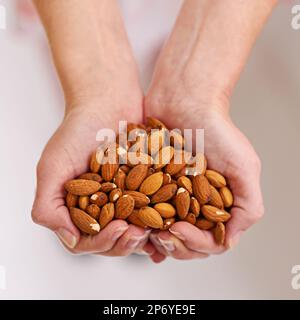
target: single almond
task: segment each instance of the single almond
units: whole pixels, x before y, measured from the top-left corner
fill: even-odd
[[[189,222],[191,224],[195,225],[196,221],[196,217],[195,214],[191,213],[188,213],[184,219],[184,221]]]
[[[102,178],[99,174],[95,173],[86,173],[81,175],[80,174],[79,179],[91,180],[96,181],[100,183],[104,180]]]
[[[90,169],[92,173],[98,173],[100,169],[101,165],[102,164],[97,161],[97,154],[98,153],[94,152],[91,157],[90,162]]]
[[[90,235],[94,235],[98,234],[100,230],[100,226],[97,221],[84,211],[77,208],[72,207],[71,209],[70,207],[70,215],[73,222],[78,228],[79,229],[83,232]]]
[[[223,210],[213,206],[209,205],[204,205],[203,207],[202,205],[201,211],[205,218],[213,222],[224,222],[228,221],[231,217],[231,215],[227,212]]]
[[[128,190],[133,190],[133,191],[137,190],[140,186],[141,184],[147,176],[148,170],[148,166],[143,164],[139,164],[131,169],[126,178],[126,186]]]
[[[193,188],[193,193],[195,197],[201,205],[206,203],[209,201],[211,193],[211,191],[209,183],[206,177],[202,175],[198,175],[194,177],[193,178],[192,184]]]
[[[106,181],[111,181],[114,177],[117,171],[118,171],[119,165],[116,163],[104,163],[101,168],[101,174],[102,178]]]
[[[181,187],[181,188],[178,189],[176,196],[176,205],[177,213],[180,219],[185,219],[188,214],[190,206],[190,197],[189,192],[185,189]]]
[[[219,189],[219,192],[222,199],[225,207],[231,207],[233,204],[233,196],[231,192],[228,187],[223,187]]]
[[[115,188],[117,189],[112,190],[109,195],[109,201],[112,202],[116,202],[122,195],[122,190],[119,188]]]
[[[108,196],[103,192],[98,192],[94,193],[94,194],[90,196],[90,202],[93,204],[95,204],[99,206],[100,207],[101,207],[107,203],[108,201]]]
[[[86,208],[86,212],[92,217],[96,220],[98,220],[100,213],[101,209],[96,204],[92,204],[90,205]]]
[[[171,218],[175,216],[176,215],[176,211],[174,207],[169,203],[163,202],[165,203],[158,203],[154,205],[154,209],[159,212],[162,217],[165,218]]]
[[[176,150],[172,159],[168,165],[166,166],[164,171],[172,176],[172,175],[176,175],[179,172],[184,168],[185,168],[186,164],[190,158],[191,156],[191,154],[187,152],[185,152],[181,150]]]
[[[143,228],[147,227],[147,225],[142,222],[139,217],[139,209],[134,209],[133,211],[127,219],[130,223]]]
[[[102,183],[101,187],[101,191],[105,193],[108,193],[117,188],[117,185],[115,183],[109,182],[106,182]]]
[[[102,207],[99,219],[99,223],[101,227],[101,229],[105,228],[109,222],[110,222],[113,220],[115,213],[115,208],[113,203],[107,203]]]
[[[210,199],[208,203],[209,204],[211,205],[219,208],[222,209],[224,208],[224,206],[221,195],[220,194],[218,191],[214,186],[210,185],[211,192]]]
[[[176,193],[177,189],[177,185],[172,183],[162,186],[151,198],[151,203],[155,204],[161,202],[166,202],[172,198]]]
[[[171,183],[172,178],[171,177],[169,174],[165,173],[163,175],[163,185],[165,185]]]
[[[116,174],[113,180],[114,184],[123,191],[125,188],[126,174],[124,170],[120,167],[120,168]],[[129,170],[128,173],[130,170],[130,168],[126,166]]]
[[[195,197],[191,197],[190,205],[190,209],[189,210],[193,213],[194,213],[196,217],[198,217],[200,213],[200,205],[198,201]]]
[[[141,185],[139,191],[145,194],[146,195],[151,195],[158,191],[162,185],[163,183],[163,174],[162,172],[158,172],[151,175],[144,180]]]
[[[158,211],[157,211],[151,207],[141,207],[139,211],[138,216],[143,223],[149,227],[156,229],[159,229],[163,227],[163,220],[161,216]]]
[[[80,196],[78,202],[80,210],[81,209],[85,211],[88,205],[89,205],[90,199],[89,201],[89,196]]]
[[[130,195],[134,200],[135,204],[135,208],[140,208],[146,206],[150,203],[150,199],[144,194],[140,192],[136,191],[132,191],[126,190],[128,191],[124,191],[124,195]]]
[[[163,222],[163,228],[162,226],[161,230],[168,230],[176,221],[176,219],[174,218],[166,218],[168,219],[164,219]]]
[[[182,176],[178,178],[177,181],[178,186],[185,188],[190,194],[190,196],[193,192],[192,188],[192,184],[191,180],[187,177],[186,176]]]
[[[124,196],[120,197],[116,203],[116,218],[119,219],[127,219],[128,217],[132,212],[133,211],[135,202],[133,197],[129,195],[122,195]]]
[[[217,188],[220,188],[226,186],[226,181],[224,177],[219,173],[213,170],[206,170],[205,175],[210,183],[212,185]]]
[[[195,226],[202,230],[208,230],[212,229],[215,225],[215,223],[204,218],[198,218],[196,221]]]
[[[81,196],[90,195],[96,192],[100,189],[101,185],[98,182],[90,180],[80,179],[74,179],[76,180],[71,180],[66,183],[65,185],[65,189],[69,192],[75,195]]]
[[[166,128],[165,124],[159,120],[155,118],[151,117],[147,117],[146,122],[147,127],[150,127],[155,129],[159,129]]]
[[[154,169],[161,169],[168,164],[169,164],[174,155],[174,148],[171,146],[166,146],[162,148],[158,151],[158,152],[154,158],[153,163],[154,161]]]
[[[225,226],[222,222],[218,222],[215,228],[214,229],[214,236],[215,240],[218,245],[223,245],[225,240]]]
[[[78,202],[78,196],[75,195],[71,193],[68,193],[66,197],[66,205],[68,208],[75,207],[76,207],[76,206]]]
[[[147,173],[147,177],[148,177],[153,174],[155,173],[155,169],[151,167],[151,168],[148,169]]]

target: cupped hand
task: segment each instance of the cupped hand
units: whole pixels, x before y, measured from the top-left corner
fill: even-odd
[[[88,170],[89,157],[98,145],[96,138],[97,131],[103,127],[117,129],[118,121],[124,119],[135,122],[140,122],[142,116],[137,104],[132,104],[130,112],[125,112],[126,109],[117,108],[113,105],[98,100],[92,103],[84,101],[75,107],[67,108],[67,113],[62,123],[47,145],[42,155],[37,168],[37,186],[36,195],[32,211],[32,216],[34,221],[54,231],[70,251],[74,253],[95,253],[110,256],[123,256],[128,255],[137,250],[143,249],[151,255],[156,251],[151,244],[147,244],[149,232],[132,225],[128,225],[124,220],[116,220],[112,222],[96,236],[81,236],[79,231],[72,222],[64,200],[65,195],[64,186],[65,182],[78,176]]]
[[[210,231],[204,231],[186,222],[177,222],[167,231],[156,232],[150,235],[151,241],[161,253],[180,259],[204,258],[211,254],[218,254],[236,245],[242,233],[261,218],[264,211],[260,183],[260,173],[261,167],[259,158],[248,140],[233,123],[228,113],[228,103],[225,98],[221,103],[206,103],[178,96],[174,99],[178,92],[170,99],[148,97],[145,102],[146,114],[159,118],[166,123],[169,128],[178,128],[182,130],[186,128],[192,129],[203,128],[205,140],[205,154],[210,168],[218,171],[226,177],[234,196],[234,202],[231,212],[232,218],[226,225],[226,237],[224,245],[217,245]]]

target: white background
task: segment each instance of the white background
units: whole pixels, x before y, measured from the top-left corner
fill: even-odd
[[[300,263],[300,218],[299,189],[300,91],[300,32],[291,28],[291,5],[283,4],[276,9],[258,41],[240,81],[232,102],[232,116],[238,125],[252,141],[263,161],[263,186],[266,210],[266,217],[244,236],[239,246],[226,254],[199,261],[181,261],[169,260],[159,265],[152,264],[146,257],[134,256],[127,258],[105,258],[93,256],[72,256],[65,251],[52,233],[32,223],[30,216],[35,186],[35,167],[43,147],[61,120],[63,112],[63,100],[44,38],[38,33],[31,34],[32,27],[14,17],[9,1],[1,1],[8,9],[8,27],[6,31],[0,30],[0,186],[0,264],[6,268],[6,290],[0,290],[0,299],[22,298],[57,299],[132,299],[153,298],[160,299],[283,298],[300,299],[300,292],[291,288],[292,266]],[[123,8],[126,21],[143,77],[144,86],[148,83],[156,55],[174,20],[180,1],[170,0],[159,1],[123,0],[122,4],[130,2],[131,8]]]

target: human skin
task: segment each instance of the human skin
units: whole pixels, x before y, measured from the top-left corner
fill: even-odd
[[[216,245],[211,232],[201,230],[186,222],[177,222],[167,231],[156,232],[150,235],[150,239],[160,253],[180,259],[204,258],[211,254],[221,253],[237,244],[242,233],[261,218],[264,211],[260,183],[261,164],[259,158],[248,140],[234,124],[229,115],[231,95],[253,45],[263,26],[277,1],[271,0],[243,0],[239,1],[225,0],[186,0],[182,8],[172,32],[158,59],[150,88],[145,99],[145,114],[159,118],[172,128],[189,129],[203,128],[205,132],[205,153],[209,166],[226,176],[234,195],[234,204],[231,211],[232,217],[226,226],[226,236],[225,245]]]
[[[64,202],[65,193],[63,187],[65,182],[76,177],[88,169],[87,165],[90,156],[97,146],[96,135],[98,130],[102,128],[110,128],[117,129],[118,121],[123,119],[138,123],[142,121],[142,106],[143,96],[139,83],[136,67],[117,4],[112,0],[53,0],[49,1],[35,0],[35,4],[47,33],[55,64],[62,86],[66,103],[64,120],[48,143],[42,155],[37,168],[37,190],[32,212],[33,221],[54,231],[70,251],[74,253],[94,253],[109,256],[124,256],[143,249],[149,254],[156,252],[150,242],[145,246],[148,240],[149,232],[120,220],[114,221],[97,235],[92,237],[81,236],[79,231],[72,222]]]

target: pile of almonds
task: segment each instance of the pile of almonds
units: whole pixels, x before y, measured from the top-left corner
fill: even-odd
[[[166,143],[169,131],[163,123],[156,119],[149,117],[146,125],[128,124],[127,132],[118,134],[115,146],[115,154],[118,161],[102,161],[111,147],[98,148],[91,157],[90,166],[90,172],[82,174],[76,179],[68,181],[65,185],[66,193],[66,204],[69,209],[72,220],[84,235],[95,235],[114,219],[123,219],[137,226],[163,230],[167,230],[177,221],[186,221],[203,230],[212,230],[217,244],[223,244],[225,237],[225,224],[231,217],[229,212],[233,202],[233,197],[224,177],[216,171],[207,169],[207,163],[204,154],[199,154],[190,162],[186,160],[192,157],[183,149],[184,139],[181,134],[174,132],[168,137],[170,144]],[[136,140],[122,142],[122,138],[132,136],[133,132]],[[197,162],[197,171],[190,175],[188,170],[196,167],[195,159],[202,160]],[[146,141],[146,151],[142,152],[140,146]],[[176,155],[182,158],[182,162],[174,161]],[[126,164],[123,164],[126,157]]]

